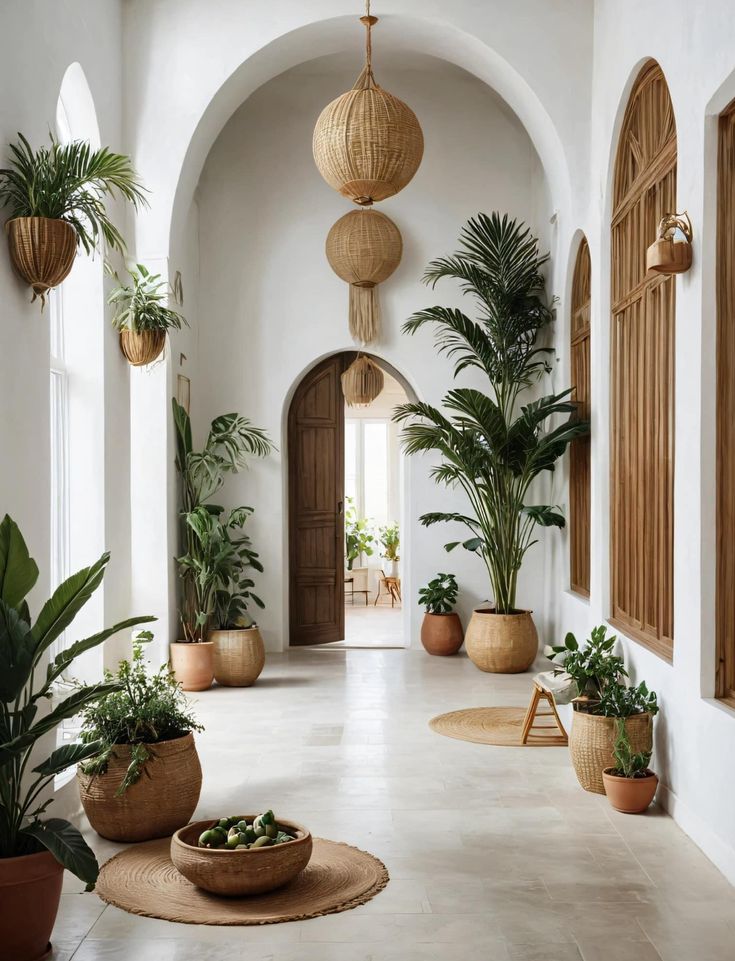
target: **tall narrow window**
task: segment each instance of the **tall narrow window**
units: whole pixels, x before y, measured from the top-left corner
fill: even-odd
[[[676,174],[677,152],[675,120],[666,81],[659,66],[651,60],[641,71],[630,97],[623,124],[615,165],[612,227],[611,428],[611,620],[628,635],[668,660],[673,655],[673,536],[675,280],[670,276],[645,273],[646,247],[655,239],[657,225],[663,214],[676,210]]]
[[[735,100],[719,119],[717,259],[717,539],[716,614],[717,654],[716,695],[735,705],[735,552]]]
[[[51,502],[50,506],[51,528],[51,588],[55,589],[69,574],[69,431],[68,374],[65,361],[62,293],[59,288],[50,299],[51,356],[50,361],[50,478]],[[52,656],[63,646],[63,634],[54,644]]]
[[[590,586],[590,512],[591,490],[590,480],[591,446],[590,435],[575,439],[570,448],[570,477],[569,484],[570,496],[570,585],[572,590],[584,596],[589,596]],[[583,237],[578,250],[573,277],[571,311],[571,380],[575,390],[574,397],[578,404],[578,416],[589,420],[590,410],[590,330],[591,264],[587,240]]]

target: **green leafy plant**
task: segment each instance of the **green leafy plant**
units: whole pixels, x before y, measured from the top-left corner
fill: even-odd
[[[359,518],[353,498],[347,496],[345,515],[345,552],[347,568],[351,572],[355,561],[362,555],[372,556],[374,552],[373,547],[376,543],[376,539],[370,528],[369,521],[365,518]]]
[[[616,737],[613,753],[616,762],[616,766],[608,772],[614,776],[631,779],[650,777],[649,767],[651,756],[651,752],[634,753],[628,737],[624,717],[618,719]]]
[[[10,166],[0,170],[0,205],[9,207],[11,217],[41,217],[64,220],[74,228],[80,245],[89,253],[98,248],[101,237],[106,247],[124,252],[125,244],[122,236],[108,216],[105,205],[108,198],[119,196],[137,208],[147,204],[144,190],[128,157],[111,151],[105,147],[94,150],[88,142],[78,141],[61,144],[51,135],[50,146],[43,146],[34,151],[25,137],[19,133],[19,142],[10,146]]]
[[[458,587],[454,574],[438,573],[436,578],[432,579],[427,586],[420,589],[418,593],[419,603],[425,606],[426,613],[437,614],[444,614],[451,613],[457,603]]]
[[[244,468],[250,455],[265,456],[275,449],[265,432],[234,412],[213,419],[204,448],[200,452],[193,449],[191,423],[187,411],[173,399],[172,403],[176,437],[176,466],[181,481],[182,501],[181,519],[183,553],[177,558],[182,586],[180,614],[185,641],[205,641],[214,616],[220,626],[232,621],[236,622],[246,613],[249,599],[262,607],[262,601],[251,593],[247,568],[263,571],[259,560],[242,528],[253,508],[238,507],[228,512],[222,507],[208,502],[223,486],[227,476]],[[238,585],[243,591],[237,600]]]
[[[468,368],[480,372],[491,392],[462,386],[449,391],[442,402],[446,413],[423,401],[398,406],[393,419],[404,425],[403,440],[406,453],[437,452],[441,462],[431,470],[435,482],[464,490],[470,512],[430,512],[419,518],[425,526],[452,521],[467,527],[470,538],[445,544],[447,551],[461,545],[481,558],[486,566],[498,614],[515,612],[517,577],[525,554],[534,543],[535,527],[564,527],[564,516],[551,505],[526,503],[531,486],[541,473],[551,471],[571,441],[589,430],[587,423],[570,417],[554,428],[548,424],[559,415],[575,415],[577,405],[570,400],[571,390],[544,396],[518,409],[521,395],[551,369],[547,358],[553,349],[538,344],[539,336],[551,322],[554,315],[546,300],[543,268],[548,258],[539,254],[537,241],[522,224],[493,212],[470,219],[461,233],[460,248],[454,255],[431,262],[423,280],[433,286],[444,277],[459,281],[463,293],[473,297],[480,311],[476,322],[457,308],[436,306],[415,313],[403,327],[404,333],[414,334],[427,324],[436,325],[436,346],[453,360],[455,377]]]
[[[62,818],[42,818],[52,801],[42,798],[58,773],[97,754],[102,746],[96,741],[66,744],[53,750],[45,760],[32,759],[33,750],[46,735],[50,735],[60,724],[119,688],[118,682],[107,679],[97,684],[79,687],[45,713],[40,706],[53,695],[53,685],[81,654],[99,645],[119,631],[156,619],[151,617],[133,617],[71,644],[47,663],[46,655],[51,645],[70,627],[75,617],[102,582],[109,554],[62,582],[32,621],[26,597],[36,583],[39,571],[16,524],[7,514],[0,525],[0,858],[10,858],[35,853],[47,848],[62,865],[91,887],[97,879],[98,861],[76,828]]]
[[[101,774],[106,771],[118,745],[131,745],[131,761],[115,796],[120,796],[145,773],[145,765],[155,754],[154,744],[182,737],[190,732],[204,730],[190,711],[184,694],[167,664],[152,672],[146,664],[143,645],[152,639],[153,635],[146,631],[138,634],[133,646],[132,660],[121,661],[116,672],[105,671],[105,679],[114,689],[83,710],[82,743],[94,745],[95,753],[81,765],[87,774]]]
[[[613,686],[619,687],[621,678],[628,676],[622,657],[614,654],[614,649],[617,639],[615,635],[607,637],[607,626],[601,625],[592,629],[590,637],[582,647],[571,632],[566,635],[564,645],[552,646],[549,657],[559,665],[555,671],[556,674],[565,673],[570,676],[576,686],[577,697],[589,699],[596,707],[609,689]]]
[[[602,694],[597,712],[601,715],[609,717],[624,718],[637,714],[644,713],[657,714],[659,709],[656,692],[649,691],[645,681],[636,686],[628,686],[618,683],[611,683]]]
[[[392,562],[398,562],[400,559],[399,555],[400,545],[400,532],[398,522],[381,527],[379,531],[379,537],[383,550],[382,556]]]
[[[183,316],[165,305],[170,293],[170,285],[161,279],[160,274],[153,274],[142,264],[138,264],[128,271],[131,282],[126,285],[122,283],[118,275],[108,266],[107,272],[116,280],[117,284],[108,297],[108,303],[116,308],[112,321],[114,327],[119,330],[127,329],[133,331],[164,331],[171,328],[181,329],[183,323],[189,325]]]

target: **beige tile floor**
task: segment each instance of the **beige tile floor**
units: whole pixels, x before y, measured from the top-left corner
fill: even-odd
[[[345,640],[328,645],[334,648],[366,648],[379,649],[404,647],[403,621],[402,610],[400,606],[391,607],[390,602],[374,605],[372,599],[367,606],[359,602],[356,597],[354,606],[349,601],[345,606]]]
[[[208,730],[198,738],[205,776],[199,816],[267,807],[306,823],[317,834],[357,844],[384,859],[392,877],[387,889],[367,905],[349,912],[308,921],[255,928],[195,927],[129,915],[79,891],[72,878],[67,885],[55,934],[57,959],[80,961],[678,961],[732,961],[735,957],[735,891],[667,815],[655,808],[642,818],[615,814],[604,797],[586,794],[578,787],[565,749],[494,748],[446,739],[431,732],[426,723],[433,714],[463,706],[525,703],[530,677],[481,675],[464,656],[434,659],[418,651],[300,649],[270,658],[260,682],[250,690],[216,689],[196,696],[197,709]],[[95,840],[100,857],[107,857],[117,846]]]

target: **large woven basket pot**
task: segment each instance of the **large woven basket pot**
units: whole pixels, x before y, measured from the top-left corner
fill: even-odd
[[[120,331],[120,350],[132,366],[143,366],[151,363],[156,360],[164,349],[166,336],[165,331],[156,330],[152,331],[136,331],[125,329]]]
[[[423,646],[429,654],[441,656],[450,656],[456,654],[461,647],[464,639],[462,625],[457,612],[452,612],[443,614],[426,612],[422,623],[420,638]]]
[[[214,678],[213,661],[213,641],[195,643],[181,642],[174,642],[170,644],[170,663],[177,681],[184,691],[195,692],[206,690],[210,687]]]
[[[199,799],[202,782],[202,771],[193,735],[189,733],[183,737],[149,745],[152,756],[146,763],[143,775],[120,796],[115,796],[131,760],[131,745],[117,745],[105,773],[87,775],[78,767],[77,776],[82,804],[92,827],[100,836],[114,841],[137,842],[168,836],[190,821]]]
[[[39,295],[43,301],[48,290],[59,285],[71,271],[76,254],[77,244],[77,235],[73,227],[66,221],[41,217],[20,217],[9,220],[5,226],[8,238],[10,258],[16,271],[34,290],[34,299]]]
[[[496,614],[493,610],[481,609],[474,611],[465,634],[465,646],[469,657],[480,670],[493,673],[520,673],[526,671],[532,664],[538,652],[538,636],[530,611],[520,611],[510,615]]]
[[[259,629],[255,626],[247,629],[209,631],[209,638],[213,644],[213,659],[214,677],[219,684],[227,686],[246,687],[252,685],[262,672],[265,662],[265,649]]]
[[[618,719],[574,711],[569,747],[573,766],[580,784],[586,791],[605,795],[603,771],[614,766],[613,750],[616,737]],[[634,753],[649,752],[652,748],[652,718],[650,714],[644,713],[628,717],[625,722],[626,731]]]
[[[0,858],[0,957],[5,961],[38,961],[51,956],[50,938],[54,925],[60,901],[64,871],[60,863],[47,850],[37,854],[8,858]]]

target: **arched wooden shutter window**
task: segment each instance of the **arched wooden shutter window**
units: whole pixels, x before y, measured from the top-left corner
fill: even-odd
[[[570,449],[570,585],[573,591],[589,597],[590,585],[590,470],[591,450],[590,435],[574,440]],[[590,418],[590,326],[591,266],[589,250],[586,238],[582,238],[577,254],[573,276],[571,310],[571,382],[575,390],[574,399],[579,403],[579,416],[585,419]]]
[[[673,534],[675,278],[655,273],[647,276],[645,266],[646,247],[655,239],[658,222],[664,213],[676,210],[676,173],[677,151],[675,120],[666,81],[658,64],[652,61],[643,68],[631,93],[622,128],[615,165],[611,271],[612,295],[611,363],[611,619],[623,632],[669,660],[673,651]]]

